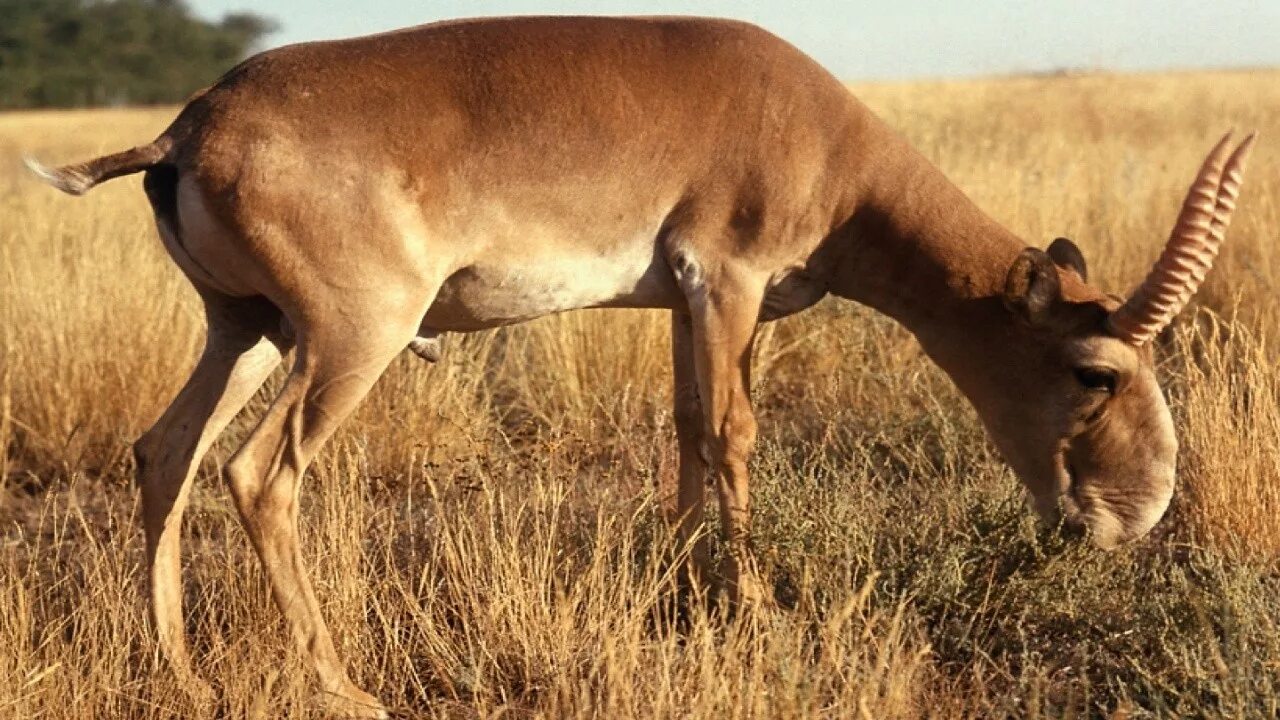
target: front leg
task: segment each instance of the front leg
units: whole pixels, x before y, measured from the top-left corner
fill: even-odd
[[[692,328],[693,356],[703,415],[702,441],[704,454],[714,475],[721,516],[722,536],[726,544],[726,556],[719,572],[734,603],[755,603],[764,599],[750,550],[750,506],[747,462],[755,443],[757,428],[750,400],[750,360],[766,279],[749,272],[723,266],[716,275],[707,275],[687,290]]]

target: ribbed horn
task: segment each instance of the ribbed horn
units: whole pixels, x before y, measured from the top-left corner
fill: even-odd
[[[1135,345],[1143,345],[1159,334],[1185,306],[1204,280],[1219,252],[1239,194],[1246,162],[1256,140],[1256,133],[1251,134],[1228,156],[1231,133],[1227,133],[1207,157],[1188,193],[1166,246],[1145,280],[1122,306],[1108,317],[1108,326],[1112,334]]]

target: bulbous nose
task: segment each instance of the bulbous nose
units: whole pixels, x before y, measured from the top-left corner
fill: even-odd
[[[1149,492],[1111,500],[1098,498],[1084,507],[1077,523],[1087,527],[1091,544],[1108,551],[1122,544],[1137,540],[1146,535],[1164,516],[1169,506],[1173,491],[1173,479],[1171,474],[1167,479],[1163,477],[1150,481],[1152,486]]]
[[[1088,538],[1090,544],[1106,551],[1146,535],[1166,513],[1173,494],[1173,477],[1171,472],[1156,478],[1149,478],[1140,484],[1126,486],[1129,491],[1111,495],[1087,484],[1072,483],[1051,506],[1037,505],[1037,509],[1046,525],[1057,528],[1066,537],[1073,539]],[[1146,488],[1140,492],[1134,488]]]

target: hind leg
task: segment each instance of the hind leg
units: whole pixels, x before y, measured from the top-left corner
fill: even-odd
[[[703,421],[703,411],[699,396],[694,355],[692,318],[686,313],[672,312],[672,343],[674,419],[679,452],[678,469],[677,534],[678,539],[686,544],[701,527],[704,519],[705,489],[707,470],[701,451]],[[705,575],[707,568],[708,544],[706,536],[699,536],[694,546],[689,549],[690,561],[686,578],[697,584]]]
[[[361,717],[386,717],[381,703],[351,682],[335,648],[307,574],[297,534],[299,489],[304,469],[343,419],[354,409],[394,357],[413,339],[421,312],[383,312],[367,318],[333,314],[325,324],[299,322],[299,352],[297,361],[281,392],[256,429],[227,465],[225,476],[246,529],[267,574],[275,601],[283,613],[299,651],[308,657],[318,675],[332,712]]]
[[[216,438],[279,363],[283,348],[263,333],[275,325],[276,310],[263,302],[210,297],[205,298],[208,329],[207,344],[189,379],[163,415],[134,445],[146,543],[151,612],[161,651],[181,679],[191,680],[196,687],[204,687],[192,676],[183,628],[180,552],[180,526],[192,482],[201,459]]]

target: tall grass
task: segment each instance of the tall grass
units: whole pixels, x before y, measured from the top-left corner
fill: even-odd
[[[712,603],[676,603],[670,570],[680,551],[659,520],[674,474],[666,318],[658,312],[590,311],[448,340],[441,364],[401,357],[312,469],[304,493],[304,542],[327,616],[356,680],[409,717],[639,717],[1276,717],[1280,702],[1280,370],[1276,370],[1280,161],[1279,72],[1044,78],[859,87],[856,91],[997,218],[1037,245],[1065,233],[1082,245],[1098,283],[1120,293],[1136,283],[1158,251],[1198,161],[1225,127],[1263,130],[1229,242],[1197,305],[1161,340],[1160,368],[1181,435],[1180,490],[1172,513],[1144,543],[1106,554],[1040,535],[1015,480],[988,448],[968,405],[901,328],[865,309],[833,301],[765,328],[756,356],[762,444],[753,466],[757,549],[779,606],[726,619]],[[305,717],[317,714],[316,687],[295,656],[215,470],[263,410],[277,377],[226,434],[198,481],[187,536],[188,625],[198,666],[216,688],[216,707],[194,707],[157,663],[139,597],[141,547],[128,448],[179,387],[203,340],[196,298],[156,242],[137,179],[118,181],[74,202],[26,178],[16,159],[28,152],[50,160],[74,160],[148,140],[170,120],[173,110],[0,114],[0,543],[0,717]]]

